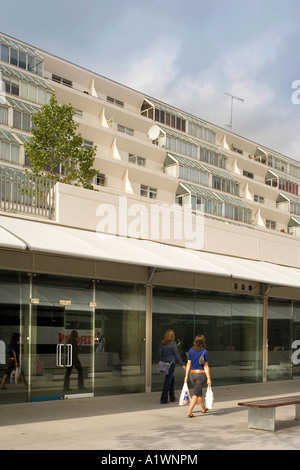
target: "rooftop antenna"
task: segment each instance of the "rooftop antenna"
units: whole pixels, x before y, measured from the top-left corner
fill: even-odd
[[[239,101],[244,102],[244,99],[238,97],[231,94],[225,92],[225,94],[231,97],[231,107],[230,124],[225,126],[229,127],[231,131],[232,130],[233,116],[233,101],[234,99]]]

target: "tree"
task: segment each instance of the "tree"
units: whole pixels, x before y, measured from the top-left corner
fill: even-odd
[[[28,159],[31,161],[32,176],[43,176],[49,179],[56,181],[83,187],[87,189],[93,189],[91,182],[92,178],[97,174],[97,170],[93,169],[93,165],[96,153],[96,147],[86,149],[83,145],[83,140],[80,134],[74,134],[79,124],[74,122],[75,109],[70,105],[61,105],[57,102],[56,97],[52,95],[48,104],[44,105],[32,118],[32,122],[34,125],[31,130],[32,135],[28,143],[24,144]]]

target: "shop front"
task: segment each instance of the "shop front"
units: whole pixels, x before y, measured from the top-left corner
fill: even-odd
[[[295,350],[300,330],[300,303],[296,300],[271,297],[266,300],[264,296],[173,286],[106,279],[68,276],[8,270],[1,270],[0,277],[0,379],[4,388],[0,390],[0,404],[33,401],[49,400],[157,391],[161,389],[163,378],[157,372],[157,351],[166,329],[173,328],[182,360],[186,361],[187,351],[191,347],[195,334],[202,333],[206,336],[213,386],[287,379],[300,375],[299,361],[295,361]],[[7,373],[10,363],[10,346],[14,333],[19,334],[18,347],[18,367],[7,377]],[[176,388],[181,389],[183,372],[181,367],[176,367]]]
[[[2,387],[0,395],[0,403],[49,400],[145,391],[145,287],[140,285],[99,281],[41,274],[30,274],[3,271],[0,275],[0,310],[1,314],[0,333],[0,364]],[[19,334],[18,349],[18,365],[8,377],[7,373],[10,362],[10,345],[15,334]]]

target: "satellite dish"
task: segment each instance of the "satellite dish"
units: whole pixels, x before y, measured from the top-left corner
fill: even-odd
[[[161,130],[158,125],[153,125],[148,131],[148,136],[151,140],[155,140],[159,137]]]

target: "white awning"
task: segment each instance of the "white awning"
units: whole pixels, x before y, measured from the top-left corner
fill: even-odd
[[[42,252],[89,259],[103,260],[136,265],[173,270],[202,273],[229,277],[231,273],[207,261],[198,259],[184,249],[145,240],[133,239],[60,226],[52,224],[0,216],[0,228],[5,228],[24,241],[28,250],[36,252]]]
[[[300,270],[296,268],[282,266],[262,261],[258,261],[245,259],[210,253],[200,252],[200,258],[213,263],[229,272],[234,279],[241,279],[254,282],[258,282],[280,286],[286,286],[300,288]],[[199,253],[194,252],[196,256]]]
[[[0,246],[5,248],[26,250],[26,244],[20,240],[14,235],[12,234],[4,228],[0,227]]]
[[[47,222],[39,222],[11,217],[0,216],[0,246],[7,248],[21,249],[41,253],[41,252],[66,256],[115,262],[161,269],[221,276],[269,284],[277,286],[284,286],[300,288],[300,269],[276,265],[267,262],[250,260],[187,249],[145,240],[121,237],[72,228],[60,226]]]

